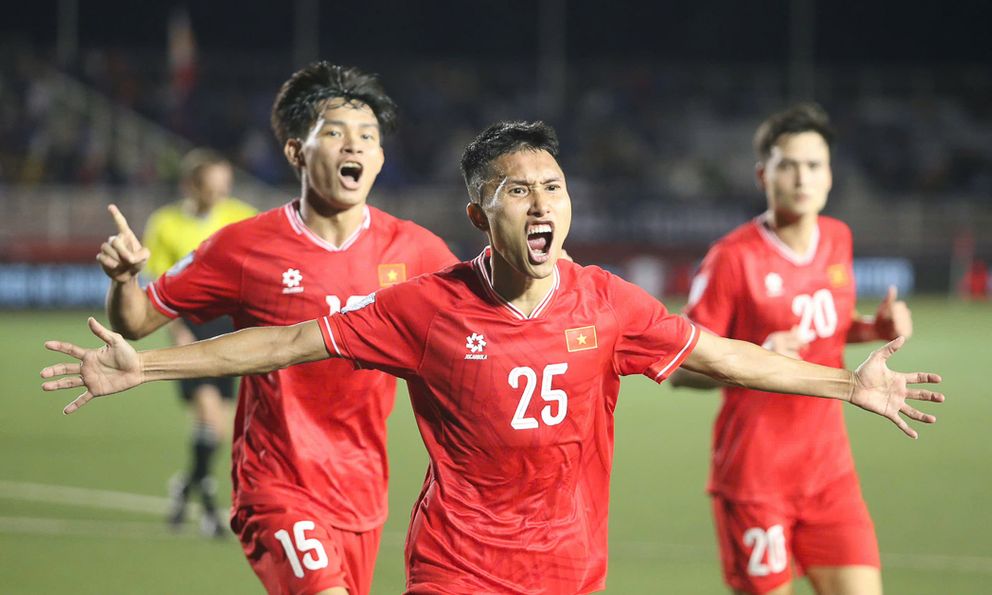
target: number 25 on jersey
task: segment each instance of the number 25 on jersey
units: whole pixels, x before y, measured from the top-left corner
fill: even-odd
[[[564,390],[552,388],[553,377],[565,373],[568,367],[568,363],[558,363],[545,366],[542,376],[541,398],[548,403],[541,409],[541,418],[545,424],[550,426],[560,424],[565,418],[567,413],[568,397]],[[523,392],[510,425],[516,430],[524,430],[537,429],[540,424],[536,418],[527,416],[528,409],[537,385],[537,374],[535,370],[529,367],[515,367],[509,372],[508,381],[512,388],[519,389],[521,378],[526,381],[523,387]]]

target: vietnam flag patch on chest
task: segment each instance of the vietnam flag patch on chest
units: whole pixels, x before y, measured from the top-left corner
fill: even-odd
[[[832,264],[827,269],[827,276],[832,287],[842,287],[848,285],[849,281],[849,277],[847,271],[847,267],[843,264]]]
[[[598,347],[595,325],[588,326],[565,330],[566,346],[568,352],[573,352],[594,349]]]
[[[378,264],[378,280],[380,288],[386,287],[400,283],[406,280],[406,267],[405,263],[400,263],[396,264]]]

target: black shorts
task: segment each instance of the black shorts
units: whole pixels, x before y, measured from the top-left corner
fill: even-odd
[[[234,400],[235,377],[223,377],[221,378],[200,378],[180,380],[180,394],[183,400],[189,402],[197,388],[204,385],[211,385],[217,388],[224,400]],[[185,320],[183,321],[192,332],[197,340],[201,340],[210,338],[234,331],[233,325],[228,317],[223,316],[205,323],[197,325]]]

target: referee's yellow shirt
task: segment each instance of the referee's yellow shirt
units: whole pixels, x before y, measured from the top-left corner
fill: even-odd
[[[254,216],[258,211],[248,204],[232,198],[226,198],[217,203],[205,216],[200,217],[183,209],[181,201],[164,206],[153,212],[146,223],[143,240],[143,245],[150,250],[151,255],[146,265],[146,273],[150,279],[156,279],[169,269],[175,263],[198,247],[201,242],[226,225]]]

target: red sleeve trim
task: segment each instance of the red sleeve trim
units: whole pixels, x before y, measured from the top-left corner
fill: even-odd
[[[170,307],[163,301],[156,288],[156,283],[154,282],[146,286],[146,294],[154,307],[160,312],[169,318],[174,319],[179,317],[181,313]]]
[[[687,341],[680,351],[651,378],[658,383],[663,382],[666,378],[680,366],[693,350],[699,338],[699,331],[695,325],[690,324],[690,333]],[[660,360],[648,368],[645,374],[653,372],[662,364],[664,360]]]

